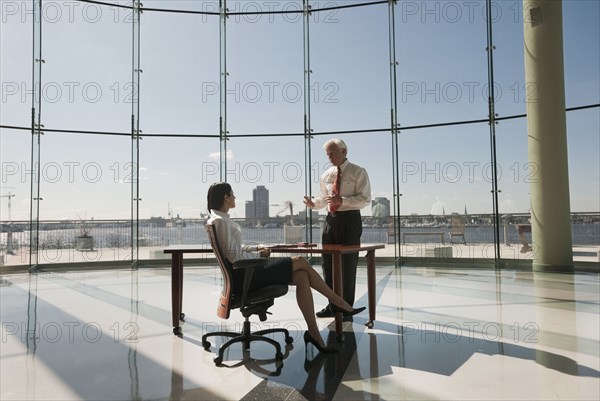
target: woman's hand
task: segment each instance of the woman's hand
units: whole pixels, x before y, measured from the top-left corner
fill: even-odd
[[[262,247],[258,249],[259,255],[262,257],[268,258],[269,257],[271,252],[269,248],[263,247]]]

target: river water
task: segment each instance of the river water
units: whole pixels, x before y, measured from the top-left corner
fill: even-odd
[[[162,227],[140,226],[140,246],[163,246],[175,244],[194,244],[209,243],[206,234],[203,224],[199,222],[188,223],[185,227]],[[90,230],[94,238],[94,247],[98,248],[107,247],[130,247],[131,227],[114,224],[116,225],[98,224]],[[276,243],[305,241],[306,228],[299,228],[296,236],[285,241],[283,228],[245,227],[243,231],[244,241],[249,244],[256,243],[272,244]],[[40,230],[40,248],[73,248],[79,231],[75,229],[56,229],[54,230]],[[573,245],[580,246],[600,246],[600,223],[578,223],[572,225],[572,233]],[[465,227],[465,241],[470,244],[485,244],[494,242],[494,231],[493,226]],[[393,233],[389,233],[388,227],[363,227],[362,243],[384,243],[393,242]],[[449,232],[449,227],[403,227],[400,233],[419,232]],[[29,231],[19,231],[12,234],[13,247],[28,246],[29,240]],[[410,243],[432,243],[440,241],[440,235],[435,236],[407,236]],[[512,224],[506,228],[509,243],[519,243],[519,238],[515,228]],[[312,242],[320,242],[320,227],[312,227]],[[1,248],[6,249],[8,233],[4,232],[0,234]],[[505,227],[500,227],[500,243],[505,243]],[[531,242],[531,233],[526,233],[527,240]],[[444,240],[449,241],[446,234]]]

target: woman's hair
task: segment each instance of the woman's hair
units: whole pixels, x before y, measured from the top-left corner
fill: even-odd
[[[207,200],[207,205],[208,211],[220,209],[223,205],[224,201],[224,196],[232,194],[232,189],[229,183],[223,182],[212,183],[208,191]]]

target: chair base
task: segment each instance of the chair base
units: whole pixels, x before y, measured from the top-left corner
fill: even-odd
[[[207,333],[202,336],[202,345],[207,350],[211,347],[211,343],[206,338],[214,336],[228,337],[232,338],[220,346],[218,356],[214,358],[215,365],[218,366],[222,363],[225,350],[234,343],[242,343],[243,349],[248,351],[250,348],[250,343],[253,341],[262,341],[271,344],[275,347],[276,351],[275,359],[279,361],[283,359],[283,355],[281,351],[281,347],[278,342],[265,336],[265,335],[273,333],[284,333],[286,344],[290,344],[293,342],[293,338],[289,334],[289,330],[282,328],[275,328],[262,330],[252,333],[250,329],[250,322],[248,318],[246,318],[243,325],[243,329],[241,333],[235,332],[215,332]]]

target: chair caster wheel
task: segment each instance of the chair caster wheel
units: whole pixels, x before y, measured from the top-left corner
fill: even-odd
[[[287,336],[285,339],[285,343],[287,344],[291,344],[295,341],[294,340],[291,336]]]
[[[219,356],[218,356],[213,359],[215,360],[213,360],[216,366],[220,366],[222,363],[223,358]]]
[[[211,346],[211,343],[207,341],[203,341],[202,343],[202,347],[203,346],[205,350],[209,350]]]
[[[374,323],[371,319],[371,321],[368,321],[365,325],[368,327],[366,328],[372,329],[374,327]]]
[[[181,327],[177,326],[178,327],[174,327],[173,330],[174,335],[180,336],[182,335],[182,331]]]

